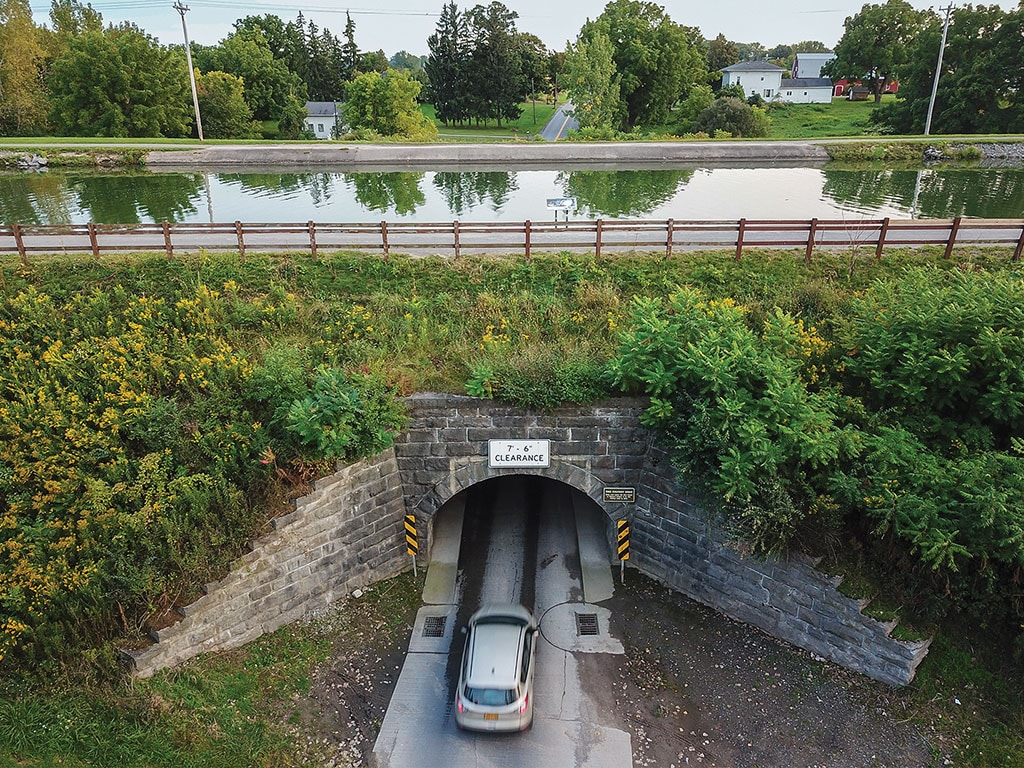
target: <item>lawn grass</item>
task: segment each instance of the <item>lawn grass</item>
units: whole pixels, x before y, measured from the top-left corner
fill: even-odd
[[[518,120],[510,123],[506,122],[499,128],[496,123],[488,123],[481,126],[476,125],[462,126],[446,126],[437,119],[433,104],[421,104],[421,112],[438,126],[440,141],[504,141],[528,138],[539,133],[555,113],[556,107],[542,100],[536,102],[528,101],[520,105],[522,111]]]
[[[833,98],[831,104],[773,104],[767,109],[771,122],[768,139],[800,139],[854,137],[875,134],[868,122],[871,112],[878,107],[873,100],[863,101],[852,101],[842,98]],[[896,99],[894,95],[885,95],[882,99],[883,105]]]
[[[106,682],[83,686],[80,679],[63,678],[45,683],[9,680],[0,692],[0,766],[116,766],[120,768],[179,768],[186,765],[207,768],[296,768],[307,765],[357,765],[343,760],[317,736],[317,726],[302,708],[319,666],[332,656],[346,656],[384,647],[407,632],[408,621],[420,604],[422,580],[406,574],[364,590],[360,598],[348,597],[312,620],[292,624],[234,651],[202,656],[150,679],[122,684]]]

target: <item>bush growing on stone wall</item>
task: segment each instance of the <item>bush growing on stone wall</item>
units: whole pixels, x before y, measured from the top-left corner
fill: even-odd
[[[896,281],[881,281],[852,299],[836,319],[839,343],[826,343],[816,331],[784,313],[764,314],[758,328],[750,327],[746,312],[729,301],[709,301],[695,289],[682,289],[665,300],[636,300],[611,368],[618,386],[652,397],[643,421],[661,430],[680,470],[707,493],[737,537],[754,550],[778,551],[799,543],[809,524],[824,518],[823,533],[859,537],[907,606],[935,618],[954,608],[986,621],[1021,620],[1024,610],[1018,587],[1024,575],[1024,385],[1019,362],[1024,356],[1024,289],[1016,275],[915,270]]]

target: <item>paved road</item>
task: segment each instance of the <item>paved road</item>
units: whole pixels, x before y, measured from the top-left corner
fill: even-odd
[[[608,546],[593,509],[581,504],[587,514],[576,515],[570,489],[535,477],[533,488],[515,478],[498,486],[491,509],[478,508],[472,492],[452,501],[438,515],[424,593],[424,606],[419,612],[405,663],[373,751],[381,768],[449,768],[456,765],[472,768],[627,768],[633,764],[629,733],[602,725],[610,714],[597,712],[578,674],[578,655],[593,653],[623,653],[622,644],[607,633],[609,612],[595,603],[610,597],[613,589]],[[532,606],[540,622],[541,640],[538,646],[534,726],[524,734],[498,735],[460,732],[451,711],[462,648],[461,625],[481,601],[521,601]],[[575,613],[596,613],[601,630],[598,636],[577,637]],[[444,638],[423,637],[428,624],[437,625],[437,617],[444,617]]]
[[[573,106],[570,102],[564,102],[556,111],[552,118],[540,132],[541,138],[547,141],[556,141],[560,139],[565,138],[569,131],[578,129],[579,123],[568,113],[572,110]]]

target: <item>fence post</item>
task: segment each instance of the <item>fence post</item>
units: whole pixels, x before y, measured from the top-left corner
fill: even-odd
[[[602,241],[603,229],[603,219],[598,219],[596,223],[595,252],[595,257],[600,257],[603,243]]]
[[[22,265],[26,267],[28,266],[27,253],[23,240],[20,224],[12,222],[11,227],[19,254],[21,258]]]
[[[746,218],[741,218],[739,221],[735,258],[738,262],[741,258],[744,236],[747,222]]]
[[[460,225],[458,219],[453,222],[453,230],[454,252],[455,257],[459,258],[461,253],[460,234]]]
[[[1016,246],[1013,257],[1013,261],[1018,263],[1021,259],[1022,253],[1024,250],[1024,225],[1022,227],[1021,235]]]
[[[951,256],[952,250],[960,227],[962,216],[958,216],[954,218],[944,256],[948,260]]]
[[[164,237],[164,241],[166,253],[169,260],[174,258],[173,248],[170,229],[170,226],[167,220],[162,221],[162,228]]]
[[[811,220],[805,255],[805,262],[809,263],[811,260],[818,223],[818,219],[816,217]]]
[[[309,220],[307,224],[309,236],[312,258],[317,259],[317,247],[315,229],[315,224],[313,220]]]
[[[525,256],[526,260],[530,260],[531,256],[531,220],[525,220]]]
[[[881,259],[883,248],[885,240],[890,223],[890,217],[885,217],[882,223],[882,226],[880,232],[875,254],[876,259]]]
[[[382,220],[380,224],[382,243],[382,247],[385,258],[389,257],[388,225],[386,220]]]
[[[666,259],[671,258],[673,249],[674,229],[674,219],[671,218],[667,220],[666,258]]]
[[[234,223],[237,240],[240,256],[240,258],[244,259],[246,254],[243,234],[243,230],[241,221],[237,220]]]
[[[96,229],[94,222],[90,221],[87,226],[87,228],[90,240],[92,254],[95,258],[99,257],[100,253]]]

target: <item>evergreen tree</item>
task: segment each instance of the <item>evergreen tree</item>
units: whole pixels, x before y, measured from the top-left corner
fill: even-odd
[[[466,86],[469,69],[470,50],[465,19],[453,1],[444,5],[434,33],[427,39],[429,54],[424,65],[429,85],[428,99],[434,104],[436,116],[444,125],[465,123],[469,116]]]
[[[500,128],[502,120],[516,121],[521,113],[520,103],[529,92],[529,80],[524,76],[523,55],[518,42],[515,20],[519,15],[500,2],[495,1],[486,6],[477,5],[466,14],[472,46],[469,86],[471,116],[484,122],[494,118]]]
[[[355,41],[355,25],[350,15],[346,10],[346,22],[344,32],[344,42],[340,45],[339,62],[341,79],[346,82],[353,80],[359,73],[360,56],[358,47]]]

